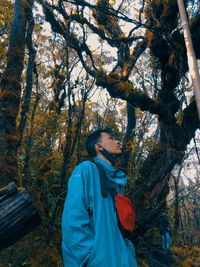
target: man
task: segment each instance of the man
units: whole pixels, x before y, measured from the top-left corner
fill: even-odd
[[[128,179],[123,172],[116,169],[114,164],[118,156],[122,154],[121,142],[114,138],[111,131],[107,128],[99,128],[88,136],[86,147],[89,154],[94,158],[94,162],[90,161],[83,162],[75,168],[69,180],[68,187],[68,192],[64,208],[62,219],[62,249],[65,267],[80,267],[84,266],[91,267],[136,267],[137,263],[135,257],[135,251],[131,241],[123,237],[118,226],[118,221],[114,204],[113,197],[109,194],[103,198],[100,181],[99,172],[96,163],[102,165],[110,182],[118,192],[123,192]]]

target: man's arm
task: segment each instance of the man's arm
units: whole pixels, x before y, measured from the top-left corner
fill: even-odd
[[[88,212],[88,204],[86,200],[87,188],[85,188],[85,184],[84,180],[88,177],[83,177],[85,172],[83,172],[79,164],[74,171],[69,181],[68,186],[68,191],[64,209],[62,219],[62,229],[63,245],[67,250],[63,249],[63,256],[66,261],[68,258],[73,259],[77,264],[77,266],[83,266],[89,259],[93,246],[94,235],[90,227],[90,218]]]

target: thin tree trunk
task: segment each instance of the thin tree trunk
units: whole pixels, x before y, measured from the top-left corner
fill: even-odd
[[[190,31],[186,13],[183,0],[177,0],[182,24],[187,52],[188,62],[189,69],[192,80],[194,90],[195,94],[196,102],[199,118],[200,120],[200,76],[199,74],[197,62],[193,47]]]
[[[21,106],[21,119],[18,127],[20,138],[19,136],[19,141],[18,145],[20,146],[22,141],[24,130],[26,125],[27,117],[29,111],[30,105],[31,96],[33,83],[33,74],[34,70],[36,72],[35,64],[35,60],[36,52],[34,46],[33,48],[32,36],[34,25],[34,20],[32,12],[32,10],[29,10],[28,15],[28,24],[26,42],[29,52],[29,59],[26,76],[26,87],[24,93],[23,102]]]
[[[32,147],[33,138],[32,140],[33,133],[34,121],[36,109],[38,105],[40,98],[40,97],[39,93],[37,93],[35,102],[34,104],[32,113],[30,123],[30,129],[27,144],[25,146],[25,150],[26,152],[25,157],[23,161],[23,171],[22,175],[23,179],[23,186],[27,184],[29,182],[30,176],[29,163],[30,165],[30,158]]]
[[[121,164],[123,169],[126,173],[129,171],[128,169],[130,161],[130,155],[132,151],[131,146],[131,141],[133,140],[134,136],[134,132],[136,125],[136,120],[135,107],[129,103],[127,101],[127,126],[126,131],[123,142],[123,145],[125,149],[125,152],[124,152]]]
[[[127,101],[127,125],[126,132],[124,138],[124,143],[127,143],[132,137],[133,139],[133,130],[135,129],[136,123],[135,107],[129,103]]]
[[[179,177],[174,177],[174,181],[175,193],[174,208],[174,231],[176,232],[178,230],[180,222],[179,213]]]

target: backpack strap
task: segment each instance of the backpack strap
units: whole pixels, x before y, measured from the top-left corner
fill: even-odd
[[[98,170],[99,173],[100,183],[102,196],[105,197],[108,195],[108,183],[107,185],[108,181],[107,183],[108,178],[106,173],[105,170],[102,165],[94,161],[92,161],[96,166]]]

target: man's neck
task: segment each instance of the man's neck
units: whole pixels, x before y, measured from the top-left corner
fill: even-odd
[[[106,162],[110,165],[112,166],[112,163],[107,159],[100,153],[97,153],[97,157],[101,158],[102,160]]]

